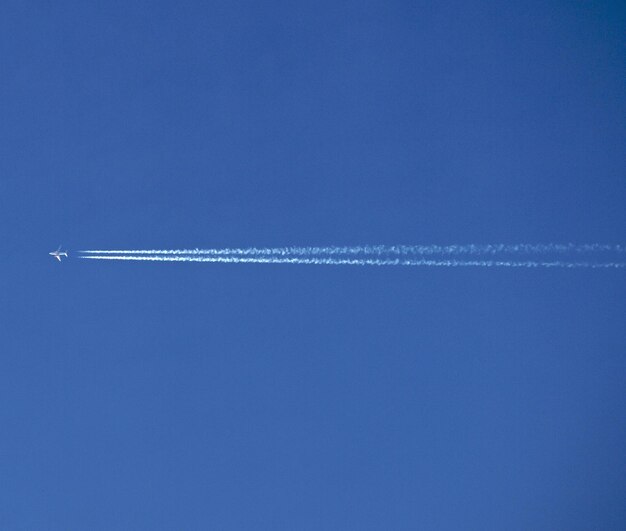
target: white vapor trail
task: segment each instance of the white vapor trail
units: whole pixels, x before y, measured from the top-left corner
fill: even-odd
[[[397,259],[316,257],[304,258],[300,257],[262,256],[251,257],[229,256],[202,256],[194,255],[190,256],[172,255],[147,255],[142,253],[133,255],[127,254],[120,255],[106,254],[99,255],[91,254],[79,257],[85,259],[127,261],[176,262],[245,263],[295,264],[330,265],[385,266],[467,267],[510,267],[535,268],[626,268],[626,263],[614,262],[595,263],[591,262],[546,261],[536,261],[528,260],[520,261],[498,260],[464,260],[450,259],[442,260],[420,259]]]
[[[362,255],[374,256],[467,255],[530,254],[539,255],[572,253],[577,254],[609,252],[618,253],[626,253],[626,246],[605,244],[564,244],[549,243],[545,244],[469,244],[441,246],[437,245],[400,245],[344,246],[308,247],[246,248],[159,250],[91,250],[79,251],[85,254],[136,255],[180,255],[189,256],[193,255],[210,256],[284,256],[295,257],[322,256],[339,256]]]

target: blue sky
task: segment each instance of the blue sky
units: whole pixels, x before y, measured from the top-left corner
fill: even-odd
[[[7,0],[0,7],[0,213],[4,250],[0,304],[0,527],[6,529],[618,529],[626,526],[626,386],[626,285],[623,271],[369,268],[272,265],[113,263],[72,259],[72,251],[87,248],[166,248],[312,245],[590,242],[625,243],[626,11],[619,2],[22,2]],[[62,242],[71,258],[60,265],[46,254]]]

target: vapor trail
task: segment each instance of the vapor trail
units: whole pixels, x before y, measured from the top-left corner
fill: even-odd
[[[294,256],[298,257],[317,256],[339,256],[362,255],[374,256],[467,255],[529,254],[540,255],[572,253],[577,254],[610,252],[617,253],[626,253],[626,246],[605,244],[563,244],[549,243],[547,244],[469,244],[443,246],[439,245],[396,245],[392,246],[382,245],[354,246],[296,247],[260,248],[255,247],[245,248],[158,250],[91,250],[79,251],[85,254],[138,255],[171,255],[232,256]]]
[[[626,268],[626,263],[614,262],[595,263],[590,262],[546,261],[475,260],[457,260],[403,259],[351,258],[317,257],[308,258],[271,256],[272,257],[204,256],[144,255],[117,255],[105,254],[101,255],[89,254],[78,258],[99,260],[134,261],[167,262],[195,262],[228,263],[306,264],[317,265],[345,265],[368,266],[414,266],[437,267],[501,267],[534,268]]]

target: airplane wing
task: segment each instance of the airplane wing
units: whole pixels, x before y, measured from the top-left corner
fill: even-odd
[[[59,255],[55,255],[55,257],[57,260],[61,262],[61,259]]]

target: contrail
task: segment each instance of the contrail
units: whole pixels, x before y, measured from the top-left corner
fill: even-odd
[[[602,263],[586,262],[552,261],[534,261],[528,260],[520,261],[498,260],[463,260],[451,259],[447,260],[413,259],[342,258],[326,257],[313,257],[309,258],[272,256],[268,257],[260,256],[255,257],[223,256],[203,256],[193,255],[189,256],[171,255],[135,255],[125,254],[121,255],[105,254],[100,255],[90,254],[78,258],[99,260],[134,261],[167,262],[199,262],[222,263],[235,263],[240,264],[249,263],[288,264],[378,266],[413,266],[436,267],[503,267],[526,268],[626,268],[626,263],[616,262],[606,262]]]
[[[396,245],[392,246],[382,245],[356,246],[298,247],[259,248],[255,247],[245,248],[159,250],[85,250],[79,252],[87,254],[136,255],[172,255],[233,256],[339,256],[362,255],[374,256],[467,255],[489,255],[526,254],[541,255],[570,253],[575,254],[607,253],[626,253],[626,246],[605,244],[563,244],[549,243],[547,244],[492,244],[434,245]]]

